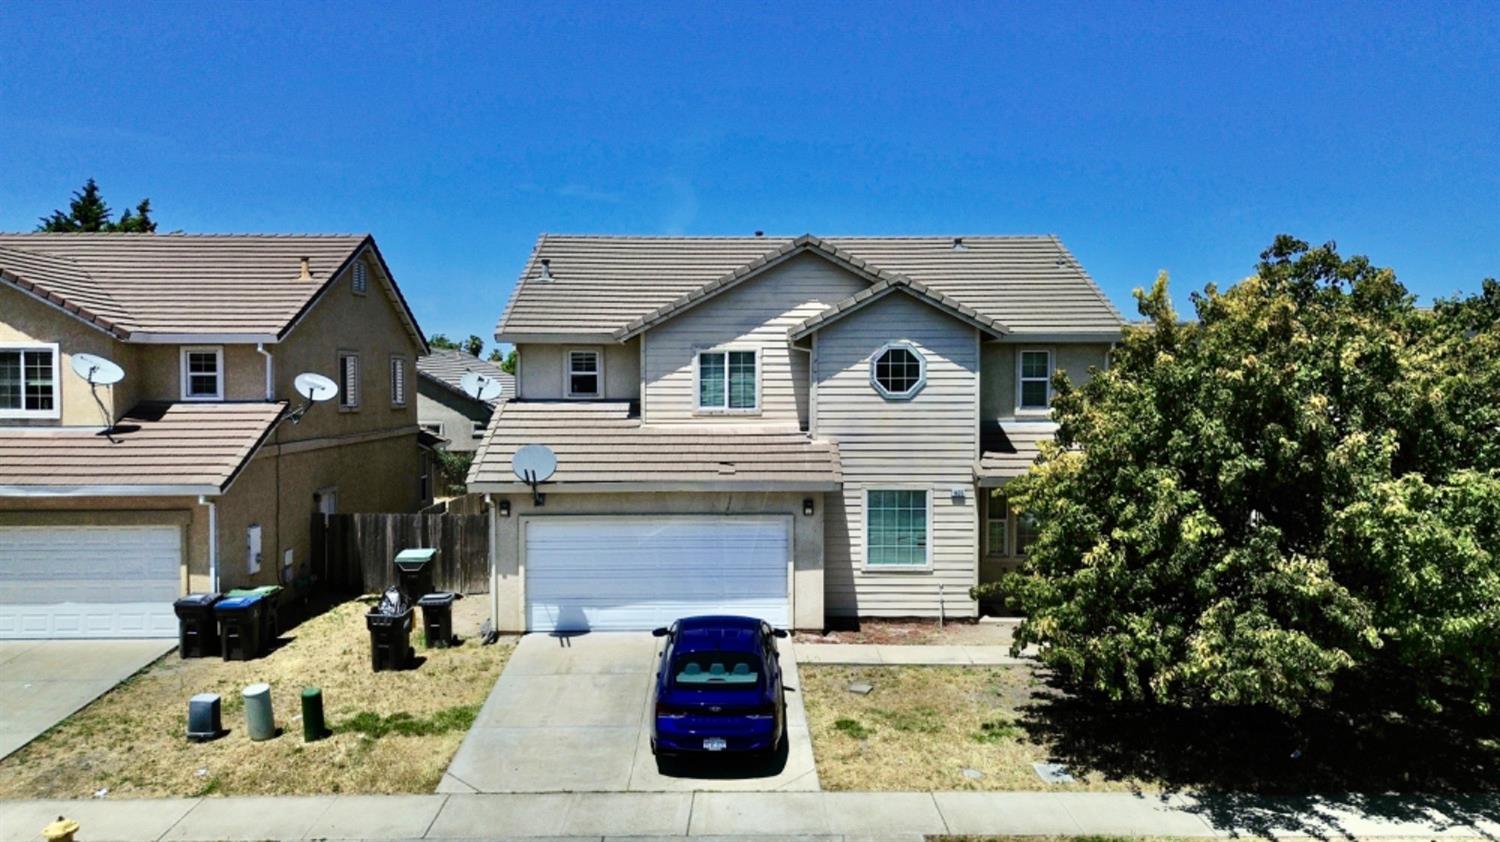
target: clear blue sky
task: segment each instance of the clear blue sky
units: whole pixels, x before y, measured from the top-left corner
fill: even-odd
[[[426,331],[489,337],[531,243],[540,231],[625,233],[1059,233],[1123,311],[1134,313],[1129,291],[1169,269],[1180,302],[1193,287],[1242,278],[1277,231],[1338,244],[1395,269],[1423,298],[1476,289],[1482,277],[1500,274],[1500,12],[1498,3],[1321,4],[943,4],[559,3],[352,5],[335,3],[56,4],[24,1],[0,4],[0,230],[28,230],[91,175],[117,210],[150,196],[164,231],[374,232]]]

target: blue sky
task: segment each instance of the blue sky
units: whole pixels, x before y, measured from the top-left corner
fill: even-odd
[[[91,175],[117,210],[150,196],[164,231],[374,232],[426,331],[489,337],[527,252],[539,231],[622,233],[1058,233],[1125,312],[1134,313],[1129,291],[1169,269],[1179,302],[1202,283],[1242,278],[1276,232],[1289,232],[1388,264],[1423,298],[1474,290],[1500,263],[1500,4],[1116,3],[773,5],[744,3],[286,4],[64,4],[17,1],[0,5],[0,30],[7,33],[0,83],[0,230],[28,230]]]

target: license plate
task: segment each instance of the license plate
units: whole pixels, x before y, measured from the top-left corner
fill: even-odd
[[[703,748],[707,751],[722,751],[727,747],[727,743],[725,739],[721,738],[705,738],[703,742]]]

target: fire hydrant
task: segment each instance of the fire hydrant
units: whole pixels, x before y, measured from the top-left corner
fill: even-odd
[[[73,842],[74,836],[80,827],[78,821],[59,816],[57,820],[46,826],[41,833],[48,842]]]

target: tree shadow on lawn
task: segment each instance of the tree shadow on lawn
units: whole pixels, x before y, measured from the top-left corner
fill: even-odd
[[[1110,703],[1106,700],[1069,694],[1051,677],[1018,711],[1031,738],[1050,747],[1054,759],[1075,771],[1158,785],[1168,792],[1188,794],[1192,810],[1218,827],[1253,835],[1357,836],[1348,813],[1482,831],[1476,821],[1500,822],[1500,718],[1480,716],[1454,704],[1446,714],[1404,709],[1372,691],[1346,693],[1336,707],[1305,711],[1296,718],[1265,709],[1235,708],[1197,711],[1151,705]]]

